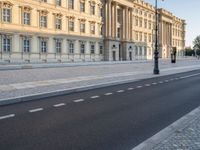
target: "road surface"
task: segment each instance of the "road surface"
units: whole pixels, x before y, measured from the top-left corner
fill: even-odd
[[[53,97],[30,102],[26,102],[12,105],[0,106],[0,150],[130,150],[139,144],[191,111],[200,105],[200,70],[189,72],[143,80],[131,83],[114,86],[61,96]]]

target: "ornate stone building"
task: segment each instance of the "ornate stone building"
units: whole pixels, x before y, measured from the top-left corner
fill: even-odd
[[[81,61],[126,60],[149,59],[153,59],[154,40],[155,12],[155,8],[151,5],[141,0],[0,0],[0,62],[66,62]],[[170,56],[170,51],[174,46],[179,51],[183,50],[185,45],[185,22],[165,10],[161,9],[159,11],[160,30],[159,35],[160,56],[166,58]]]

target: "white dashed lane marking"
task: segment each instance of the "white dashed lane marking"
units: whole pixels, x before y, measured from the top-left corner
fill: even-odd
[[[134,90],[134,88],[128,88],[128,90]]]
[[[114,94],[112,93],[106,93],[103,95],[108,96]]]
[[[152,85],[148,84],[145,84],[145,86],[147,86],[148,87]]]
[[[162,84],[164,82],[162,81],[158,82]]]
[[[93,96],[89,98],[94,99],[99,98],[99,96],[98,96]]]
[[[85,100],[83,99],[76,99],[78,100],[73,100],[73,102],[78,103],[79,102],[83,102]]]
[[[142,88],[144,86],[137,86],[137,88]]]
[[[55,107],[59,107],[67,105],[64,103],[59,103],[61,104],[57,104],[53,105]]]
[[[116,92],[120,93],[124,92],[124,90],[119,90]]]
[[[8,114],[10,115],[0,116],[0,120],[6,119],[9,118],[15,117],[15,114]]]
[[[153,84],[152,82],[152,85],[156,85],[158,84],[154,82]]]
[[[32,113],[44,110],[43,108],[38,108],[34,109],[28,111],[31,113]]]

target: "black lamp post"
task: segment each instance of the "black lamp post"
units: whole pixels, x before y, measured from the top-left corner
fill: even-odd
[[[155,36],[156,40],[155,38],[155,44],[154,59],[154,68],[153,72],[155,75],[159,74],[160,70],[159,72],[158,60],[159,58],[158,53],[159,55],[158,48],[158,11],[157,4],[157,0],[155,2],[155,6],[156,12],[155,10],[156,22]]]

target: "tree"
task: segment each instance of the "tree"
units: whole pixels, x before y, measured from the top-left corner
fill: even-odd
[[[194,49],[196,53],[196,55],[200,55],[200,35],[196,37],[193,42],[194,45]]]
[[[185,49],[185,55],[188,56],[194,56],[195,55],[195,51],[189,47]]]

